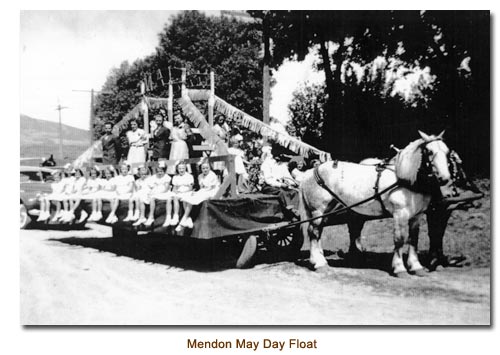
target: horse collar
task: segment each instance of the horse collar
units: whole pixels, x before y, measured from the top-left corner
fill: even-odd
[[[345,207],[347,207],[347,204],[336,194],[328,187],[322,177],[320,176],[319,171],[319,166],[318,166],[313,169],[313,175],[317,184],[328,192],[337,202],[341,204]]]

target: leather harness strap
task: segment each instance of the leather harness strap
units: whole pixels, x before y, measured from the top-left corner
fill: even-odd
[[[377,177],[375,185],[373,189],[374,189],[375,193],[375,199],[380,203],[384,215],[390,215],[390,213],[386,208],[381,197],[381,195],[379,192],[379,184],[382,173],[386,168],[385,163],[381,163],[375,166],[375,168],[377,173]]]
[[[331,190],[326,184],[322,177],[320,176],[319,171],[319,166],[317,166],[316,168],[315,166],[313,173],[315,180],[318,184],[321,187],[331,194],[332,197],[345,207],[347,207],[347,204],[340,199],[340,197]],[[334,168],[336,164],[334,161]]]
[[[383,171],[387,169],[386,165],[383,162],[375,166],[377,173],[377,179],[374,188],[375,194],[371,197],[367,199],[362,203],[368,202],[372,199],[376,199],[380,204],[384,215],[390,215],[390,212],[386,208],[382,200],[381,195],[389,191],[398,186],[398,181],[379,193],[379,182]],[[336,194],[328,187],[323,179],[319,173],[319,165],[313,169],[313,175],[318,185],[324,189],[339,203],[345,207],[341,208],[344,210],[350,209],[354,206],[349,206]],[[332,167],[336,168],[337,164],[334,162]]]

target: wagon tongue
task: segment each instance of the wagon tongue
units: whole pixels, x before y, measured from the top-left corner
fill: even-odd
[[[440,188],[442,194],[442,198],[438,203],[445,205],[448,210],[452,210],[459,209],[467,210],[468,208],[473,207],[472,201],[482,198],[484,194],[480,192],[473,191],[469,189],[465,190],[454,185],[452,189],[451,188],[452,193],[450,195],[450,188],[446,186]],[[448,189],[443,192],[443,188]]]

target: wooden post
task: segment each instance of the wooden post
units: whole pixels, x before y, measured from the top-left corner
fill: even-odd
[[[181,97],[183,97],[187,96],[186,85],[186,79],[187,75],[186,72],[186,68],[182,68],[181,81]]]
[[[172,125],[173,123],[173,86],[172,81],[171,70],[169,66],[168,68],[169,79],[168,88],[168,97],[167,106],[168,120]]]
[[[208,112],[209,126],[213,128],[214,122],[214,114],[215,94],[215,82],[214,73],[212,70],[210,73],[210,95],[208,101]]]
[[[149,113],[148,106],[144,98],[141,100],[143,100],[142,102],[144,106],[143,119],[144,124],[144,128],[145,132],[149,134]]]
[[[90,146],[92,146],[93,142],[93,131],[94,127],[93,127],[95,119],[94,108],[94,90],[92,87],[91,91],[90,112],[89,132],[90,140]]]
[[[269,67],[270,57],[269,40],[270,36],[269,29],[269,19],[267,13],[263,20],[263,32],[264,52],[263,75],[263,121],[265,124],[269,124],[269,114],[270,92],[270,71]]]
[[[230,189],[230,197],[235,197],[237,192],[237,188],[236,183],[237,183],[236,179],[235,164],[235,156],[233,155],[229,155],[229,157],[227,167],[229,173]]]

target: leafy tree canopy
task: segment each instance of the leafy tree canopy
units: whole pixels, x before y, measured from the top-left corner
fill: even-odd
[[[167,97],[168,89],[160,85],[156,77],[157,70],[161,71],[165,82],[168,82],[168,67],[170,67],[173,79],[180,80],[180,68],[186,67],[188,75],[195,73],[207,73],[212,69],[215,73],[215,86],[216,94],[231,104],[256,117],[261,117],[262,97],[262,68],[259,57],[261,45],[261,31],[255,24],[222,17],[207,16],[199,11],[184,11],[172,17],[158,36],[158,43],[155,53],[131,64],[125,62],[118,68],[112,69],[102,90],[114,92],[112,95],[99,95],[96,102],[96,113],[99,118],[95,123],[97,136],[103,121],[117,122],[134,106],[140,101],[139,83],[147,73],[151,73],[154,80],[155,88],[152,95]],[[175,93],[179,91],[177,86]]]

